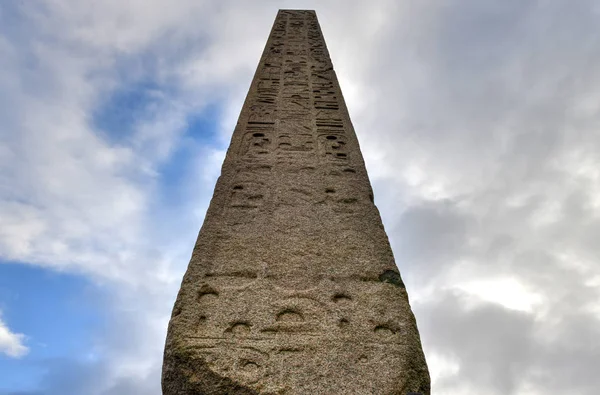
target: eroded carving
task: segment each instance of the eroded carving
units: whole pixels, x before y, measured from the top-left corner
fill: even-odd
[[[268,185],[263,177],[271,172],[271,167],[268,165],[254,165],[254,167],[249,167],[239,172],[230,185],[229,190],[229,198],[227,208],[225,215],[229,225],[237,225],[252,222],[257,216],[267,200],[269,195],[269,190]],[[255,152],[262,147],[254,147],[252,152]],[[259,141],[260,137],[253,137]]]
[[[277,322],[288,322],[286,323],[295,322],[301,322],[305,321],[301,313],[292,309],[285,309],[277,314],[276,319]]]
[[[230,334],[234,336],[246,336],[250,334],[251,330],[251,325],[247,322],[234,322],[225,332],[226,334]]]
[[[208,301],[212,301],[218,297],[219,293],[212,287],[208,285],[204,284],[199,288],[198,293],[198,300],[204,302]]]
[[[232,189],[231,200],[230,207],[240,209],[254,209],[259,207],[263,204],[265,196],[265,184],[257,181],[241,181],[236,182]]]
[[[344,293],[336,293],[332,298],[333,302],[336,303],[347,303],[351,301],[352,299],[350,296]]]
[[[338,132],[331,132],[327,133],[323,133],[318,136],[319,145],[321,157],[330,162],[343,165],[347,164],[349,151],[348,152],[345,136]]]
[[[246,132],[243,137],[243,143],[240,155],[242,159],[251,161],[260,162],[266,159],[272,148],[272,141],[274,132],[274,128],[269,125],[253,125],[246,128]]]
[[[248,125],[274,125],[277,118],[276,115],[276,108],[270,105],[262,103],[258,103],[250,106],[249,110]]]
[[[270,104],[274,104],[276,100],[279,93],[280,85],[280,80],[259,80],[257,87],[257,102],[262,103]]]

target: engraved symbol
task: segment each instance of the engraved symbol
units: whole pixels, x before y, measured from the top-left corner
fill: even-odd
[[[290,111],[301,111],[307,114],[310,109],[310,92],[307,85],[284,85],[282,94],[283,102],[286,106],[286,109]]]
[[[337,98],[332,82],[325,82],[321,83],[313,82],[314,105],[316,109],[322,109],[335,110],[339,109]]]
[[[234,208],[251,209],[257,208],[262,205],[264,197],[264,184],[261,182],[256,182],[246,181],[237,183],[233,186],[232,191],[231,203],[230,206]]]
[[[269,179],[268,174],[271,170],[270,165],[260,165],[250,165],[238,173],[231,184],[229,201],[227,207],[228,214],[226,216],[227,222],[231,225],[238,225],[252,222],[256,217],[264,204],[268,190],[266,184],[262,180]]]
[[[256,363],[251,361],[242,361],[241,365],[242,370],[247,374],[252,375],[256,374],[260,366]]]
[[[264,367],[269,357],[269,355],[250,347],[243,347],[238,349],[239,356],[234,365],[234,369],[236,373],[241,375],[244,380],[249,383],[257,383],[264,375]]]
[[[279,149],[283,151],[298,152],[307,152],[313,150],[313,142],[311,134],[303,133],[298,134],[281,134],[279,137]]]
[[[276,42],[269,47],[269,52],[272,54],[281,54],[284,44],[281,42]]]
[[[284,83],[287,84],[298,82],[306,83],[308,80],[308,72],[305,60],[300,62],[289,62],[285,64],[283,75]]]
[[[257,102],[263,103],[274,104],[276,99],[279,92],[279,88],[280,82],[279,80],[260,80],[257,86]]]
[[[293,15],[290,19],[288,35],[293,36],[299,36],[303,35],[304,29],[304,25],[303,18],[301,19],[296,19]]]
[[[299,95],[293,95],[288,99],[287,103],[291,104],[294,109],[297,110],[309,110],[310,108],[309,98],[307,97],[303,97]]]
[[[333,87],[333,82],[334,76],[332,70],[333,70],[332,66],[324,65],[318,68],[313,65],[311,76],[314,80],[314,84],[319,84],[323,88],[329,88]]]
[[[264,158],[269,153],[271,143],[270,132],[272,130],[255,128],[244,135],[244,141],[241,155],[243,159],[251,160]]]
[[[339,109],[339,105],[336,100],[326,100],[322,98],[318,98],[320,99],[315,99],[314,103],[314,107],[317,109],[322,109],[337,110]]]
[[[397,325],[383,324],[378,324],[373,330],[376,335],[382,340],[386,340],[389,341],[395,339],[396,335],[400,333],[400,329]]]
[[[335,163],[345,163],[348,158],[347,150],[343,135],[339,133],[328,133],[319,135],[318,139],[321,154],[327,161]]]
[[[352,299],[351,297],[346,294],[342,293],[338,293],[334,295],[332,299],[334,303],[347,303],[351,301]]]
[[[327,117],[319,117],[317,114],[316,122],[317,128],[343,128],[344,124],[341,118]]]
[[[270,63],[265,63],[259,73],[259,78],[265,80],[278,80],[280,77],[281,67],[278,65],[274,65]]]
[[[219,292],[208,284],[203,284],[200,288],[198,292],[198,301],[200,306],[204,313],[213,309],[217,302],[219,296]],[[207,316],[204,314],[199,317],[198,322],[197,321],[199,327],[203,326],[207,320]]]
[[[342,329],[344,329],[348,327],[349,325],[349,321],[347,319],[343,318],[341,318],[338,322],[338,326]]]
[[[218,299],[219,294],[215,289],[210,286],[206,284],[203,284],[200,288],[198,292],[198,299],[204,303],[216,300],[217,297]]]
[[[278,161],[283,160],[299,160],[313,153],[315,148],[314,139],[311,131],[310,123],[303,117],[298,117],[291,113],[297,119],[288,119],[281,121],[279,131],[277,138],[277,155]]]
[[[279,322],[290,323],[299,322],[303,322],[304,320],[302,314],[294,310],[290,309],[286,309],[277,314],[276,321]]]
[[[248,124],[251,125],[270,124],[274,124],[275,120],[275,114],[276,110],[270,105],[264,104],[256,104],[251,106],[249,112]]]
[[[246,336],[250,334],[251,330],[251,326],[249,323],[245,322],[234,322],[225,332],[226,334],[230,334],[233,336]]]

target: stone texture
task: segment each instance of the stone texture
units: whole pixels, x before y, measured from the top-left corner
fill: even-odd
[[[212,200],[176,300],[168,331],[163,368],[163,391],[164,395],[200,394],[430,394],[429,377],[415,321],[378,212],[358,144],[314,11],[281,10],[278,14],[240,116]]]

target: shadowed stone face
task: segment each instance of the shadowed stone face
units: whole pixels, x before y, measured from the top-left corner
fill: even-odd
[[[390,394],[429,393],[429,377],[416,326],[404,285],[397,269],[373,196],[359,147],[314,11],[279,11],[239,119],[216,188],[173,311],[167,339],[163,371],[163,391],[165,395],[202,394]]]

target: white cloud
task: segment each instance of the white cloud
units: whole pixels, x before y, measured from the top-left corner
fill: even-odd
[[[593,395],[600,384],[592,368],[600,363],[600,356],[592,343],[597,333],[597,309],[590,301],[598,300],[598,246],[600,186],[597,163],[600,91],[598,16],[591,1],[568,5],[557,1],[537,3],[471,1],[451,2],[415,2],[305,1],[300,6],[317,10],[363,150],[379,207],[411,297],[434,379],[434,393],[497,394],[568,392]],[[177,1],[94,2],[50,0],[19,3],[9,14],[21,24],[0,23],[0,191],[0,257],[84,274],[114,290],[114,333],[107,333],[93,360],[108,360],[102,385],[88,385],[85,394],[157,393],[162,345],[169,310],[210,196],[229,137],[277,8],[297,7],[299,2]],[[194,146],[197,159],[183,181],[181,204],[168,210],[156,203],[159,167],[181,144],[188,115],[198,113],[212,100],[223,103],[219,134],[212,147]],[[142,113],[123,141],[111,141],[92,123],[93,114],[118,88],[141,82],[159,85],[152,109]]]
[[[531,292],[514,278],[507,278],[498,277],[489,279],[480,279],[462,284],[458,284],[457,288],[473,296],[474,298],[498,304],[506,308],[511,309],[528,312],[532,312],[534,308],[542,302],[541,297]]]
[[[6,323],[2,320],[0,315],[0,353],[12,358],[19,358],[25,356],[29,352],[29,348],[24,344],[26,337],[24,334],[16,333],[12,332],[8,327]]]

